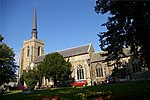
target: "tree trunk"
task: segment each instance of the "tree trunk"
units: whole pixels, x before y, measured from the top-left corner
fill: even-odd
[[[54,78],[54,87],[57,87],[57,80],[58,79]]]
[[[39,87],[38,85],[39,89],[42,85],[42,78],[40,78],[39,81]]]

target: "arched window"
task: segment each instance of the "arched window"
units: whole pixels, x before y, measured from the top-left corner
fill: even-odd
[[[29,45],[27,48],[27,58],[29,56],[30,50]]]
[[[42,55],[41,54],[41,49],[39,45],[38,50],[38,56]]]
[[[96,77],[103,77],[103,70],[101,65],[99,64],[97,64],[96,67]]]
[[[133,73],[140,72],[141,72],[140,62],[136,59],[134,59],[136,58],[132,59],[132,67]]]
[[[84,71],[82,66],[80,65],[78,65],[77,70],[77,78],[78,80],[83,79],[84,79]]]

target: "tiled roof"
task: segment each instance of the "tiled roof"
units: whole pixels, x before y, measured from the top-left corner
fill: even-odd
[[[94,52],[92,55],[91,61],[92,63],[97,62],[101,62],[103,61],[108,57],[100,55],[103,54],[107,53],[107,51],[102,51],[100,52]],[[125,57],[130,55],[130,53],[129,48],[123,48],[123,53],[121,57]]]
[[[89,49],[91,44],[87,44],[89,45],[85,45],[72,48],[64,50],[58,51],[58,53],[59,53],[65,57],[69,57],[78,55],[85,54],[89,52]],[[37,63],[42,61],[45,57],[45,55],[41,55],[43,56],[40,56],[36,59],[35,60],[33,63]]]
[[[35,63],[35,64],[40,62],[44,59],[46,55],[42,55],[38,57],[37,57],[33,63]]]
[[[88,53],[89,47],[90,49],[90,44],[82,46],[81,46],[68,49],[59,51],[57,52],[59,53],[65,57],[68,57],[82,54]]]

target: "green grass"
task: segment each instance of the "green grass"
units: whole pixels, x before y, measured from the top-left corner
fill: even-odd
[[[77,100],[77,97],[76,99],[75,94],[83,92],[81,93],[84,93],[90,91],[98,91],[96,92],[105,91],[110,91],[114,94],[113,95],[120,97],[124,97],[125,98],[124,100],[128,99],[132,97],[133,97],[132,99],[137,96],[138,100],[142,100],[140,98],[148,97],[150,93],[150,81],[140,81],[138,82],[125,82],[113,84],[105,84],[97,86],[78,87],[74,88],[72,87],[54,88],[46,90],[35,90],[33,94],[24,94],[20,91],[22,90],[14,90],[2,95],[1,93],[0,98],[0,100],[33,100],[37,97],[42,98],[42,97],[51,96],[55,96],[53,95],[59,96],[61,100]]]

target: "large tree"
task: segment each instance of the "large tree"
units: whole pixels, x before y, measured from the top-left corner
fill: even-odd
[[[4,84],[2,83],[7,83],[14,80],[15,78],[16,80],[16,74],[15,74],[17,66],[16,67],[15,58],[14,60],[15,55],[13,49],[9,47],[4,43],[2,42],[4,38],[4,36],[3,38],[1,34],[0,37],[0,85]]]
[[[121,50],[125,47],[129,47],[131,48],[130,50],[133,56],[141,58],[141,64],[144,60],[146,63],[147,67],[149,67],[150,69],[150,44],[149,46],[150,41],[149,37],[150,29],[150,2],[146,0],[122,0],[124,1],[118,0],[97,0],[96,2],[95,11],[98,13],[104,14],[108,14],[109,15],[108,20],[106,23],[102,24],[102,26],[106,26],[107,30],[106,32],[102,32],[99,34],[98,35],[100,38],[100,45],[101,49],[108,52],[106,55],[107,57],[106,61],[114,60],[118,61],[123,54],[123,50]]]
[[[38,81],[38,77],[36,68],[32,68],[34,69],[30,69],[23,72],[23,77],[26,84],[29,90],[34,90],[35,86],[36,86]]]
[[[70,62],[65,60],[63,56],[56,52],[48,54],[47,54],[43,61],[42,63],[41,61],[41,66],[43,66],[44,70],[44,74],[46,77],[53,78],[54,82],[54,86],[57,86],[57,81],[64,80],[66,80],[70,78],[71,72],[71,66]]]

